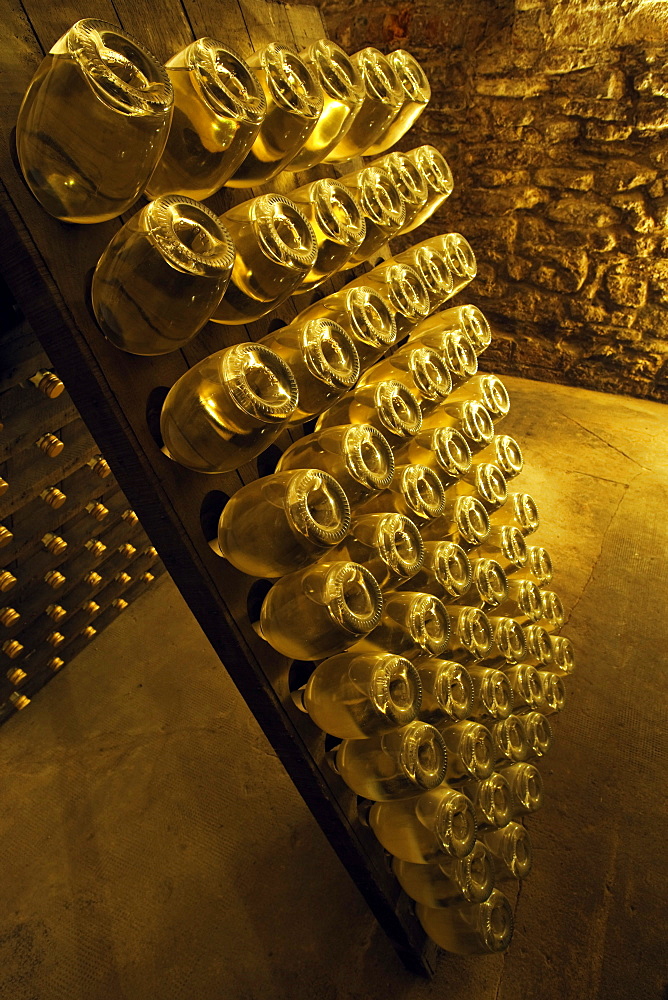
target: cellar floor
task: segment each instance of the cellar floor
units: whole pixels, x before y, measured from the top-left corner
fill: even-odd
[[[555,584],[570,614],[565,632],[575,641],[579,668],[567,682],[569,705],[556,723],[556,745],[544,768],[547,804],[529,823],[535,850],[534,871],[518,895],[514,941],[507,955],[478,959],[444,955],[432,983],[407,974],[288,778],[169,578],[148,591],[1,731],[0,882],[5,903],[0,911],[0,995],[10,1000],[365,1000],[441,998],[452,1000],[649,1000],[660,996],[665,932],[665,843],[659,832],[665,813],[665,666],[668,641],[666,546],[668,531],[668,409],[659,404],[509,378],[513,408],[503,427],[522,442],[527,468],[520,481],[538,500],[543,523],[536,538],[550,548],[557,568]]]

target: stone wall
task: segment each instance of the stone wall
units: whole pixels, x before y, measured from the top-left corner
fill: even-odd
[[[496,330],[495,342],[484,361],[495,370],[668,401],[668,38],[668,4],[663,0],[497,0],[319,0],[331,35],[350,52],[371,43],[386,51],[405,46],[421,60],[432,83],[432,103],[400,147],[409,148],[426,141],[439,147],[450,161],[457,189],[435,220],[421,228],[419,235],[457,229],[470,239],[479,261],[479,276],[464,296],[482,307]]]

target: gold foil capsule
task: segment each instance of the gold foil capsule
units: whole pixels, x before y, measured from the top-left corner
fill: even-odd
[[[8,570],[2,570],[0,573],[0,592],[6,592],[12,589],[12,587],[16,584],[17,580],[15,576]]]
[[[46,664],[47,668],[55,672],[59,670],[65,665],[65,661],[61,658],[56,656],[49,659]]]
[[[100,558],[106,550],[107,546],[98,539],[92,538],[84,542],[84,547],[92,554],[95,559]]]
[[[137,550],[132,544],[128,543],[124,543],[119,545],[117,550],[120,555],[124,558],[129,559],[133,557]]]
[[[100,605],[92,600],[87,600],[82,604],[81,609],[83,612],[91,616],[95,614],[100,611]]]
[[[67,614],[67,610],[63,607],[57,604],[49,604],[45,610],[45,614],[55,622],[61,621]]]
[[[54,458],[61,454],[64,448],[64,442],[55,435],[50,433],[45,433],[34,443],[47,457]]]
[[[12,704],[17,710],[22,710],[30,704],[30,699],[23,695],[18,692],[12,692],[9,696],[9,700]]]
[[[2,525],[0,525],[0,547],[4,547],[12,542],[14,537],[12,532],[9,529]]]
[[[27,673],[20,668],[15,667],[9,669],[6,673],[7,678],[14,686],[18,686],[27,679]]]
[[[59,555],[66,551],[68,544],[63,538],[48,531],[41,539],[41,543],[46,550],[52,554]]]
[[[122,598],[116,598],[111,602],[111,606],[115,608],[116,610],[121,611],[129,606],[128,601]]]
[[[67,498],[65,494],[56,487],[50,487],[43,489],[39,496],[47,505],[54,509],[58,509],[65,503]]]
[[[48,398],[53,399],[61,395],[65,388],[64,384],[56,374],[47,370],[40,370],[28,379],[27,381],[31,383],[44,395]]]
[[[97,634],[97,630],[91,626],[86,626],[80,630],[79,634],[83,639],[89,640],[93,638]]]
[[[132,578],[125,572],[121,572],[116,574],[114,578],[115,581],[123,586],[128,585],[131,581]]]
[[[52,589],[59,589],[66,581],[66,577],[58,571],[52,570],[46,573],[43,579]]]
[[[100,454],[90,459],[86,464],[98,477],[103,479],[108,477],[111,473],[111,469],[105,459]]]
[[[24,649],[24,646],[16,640],[5,640],[0,647],[7,657],[14,659],[21,655]]]
[[[13,608],[9,607],[0,608],[0,622],[7,628],[12,627],[21,617],[20,613]]]
[[[97,587],[102,581],[101,575],[94,571],[89,571],[83,578],[85,583],[92,588]]]
[[[55,648],[61,645],[65,640],[65,636],[61,633],[57,631],[51,631],[45,638],[46,643],[50,645]]]
[[[121,519],[131,526],[135,526],[139,523],[139,519],[135,512],[131,509],[126,509],[121,515]]]
[[[153,582],[155,578],[154,574],[150,573],[151,572],[146,571],[139,576],[139,580],[147,585]]]
[[[0,496],[4,495],[8,488],[9,488],[9,484],[4,478],[0,476]]]
[[[101,502],[92,502],[86,505],[85,509],[96,521],[100,522],[108,516],[109,510]]]

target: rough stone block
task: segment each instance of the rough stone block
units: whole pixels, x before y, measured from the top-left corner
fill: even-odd
[[[632,126],[615,123],[607,123],[596,121],[587,121],[585,124],[585,137],[591,140],[602,142],[622,141],[628,139],[631,135],[633,131]]]
[[[659,131],[668,127],[668,101],[662,98],[646,99],[641,98],[638,102],[636,106],[633,122],[637,130],[652,131]]]
[[[564,167],[540,168],[535,175],[536,184],[543,186],[586,191],[591,190],[594,185],[594,172]]]
[[[665,185],[663,180],[658,177],[648,189],[648,193],[652,199],[661,199],[665,192]]]
[[[553,92],[574,97],[580,100],[620,100],[625,94],[625,77],[623,72],[616,68],[596,67],[587,69],[577,68],[573,71],[554,76],[552,82]]]
[[[503,186],[529,185],[530,181],[530,173],[526,170],[504,170],[491,167],[471,171],[470,176],[471,183],[475,184],[482,187],[487,187],[491,188]]]
[[[668,98],[668,73],[653,70],[639,74],[633,78],[633,86],[637,91],[659,97]]]
[[[548,199],[545,192],[537,188],[519,186],[492,189],[474,188],[469,190],[467,200],[470,210],[474,213],[496,216],[508,214],[521,209],[530,209]]]
[[[515,281],[523,281],[530,275],[533,265],[531,261],[525,258],[513,254],[508,256],[506,263],[506,267],[509,277]]]
[[[655,198],[652,203],[652,211],[656,224],[659,229],[668,229],[668,197],[664,196],[665,197]]]
[[[599,122],[625,123],[629,122],[632,111],[632,105],[628,102],[590,99],[584,99],[576,97],[560,97],[553,102],[561,114],[595,120]]]
[[[620,267],[609,271],[605,280],[606,286],[612,302],[618,305],[636,308],[644,305],[647,300],[647,281],[628,271],[625,267]]]
[[[540,129],[545,140],[549,143],[560,143],[575,139],[580,135],[580,123],[574,119],[566,117],[550,116],[546,121],[536,123],[537,127]]]
[[[476,93],[483,96],[524,99],[539,96],[550,86],[543,75],[528,77],[483,77],[478,79],[475,85]]]
[[[612,196],[612,204],[621,210],[623,221],[637,232],[642,233],[651,232],[655,227],[654,219],[648,210],[646,201],[643,195],[639,193],[625,193]]]
[[[656,260],[653,264],[650,274],[649,285],[651,298],[657,302],[668,305],[668,260]]]
[[[598,172],[596,178],[596,188],[603,193],[608,194],[630,190],[637,187],[651,184],[657,176],[656,168],[631,159],[607,158]]]
[[[558,201],[547,206],[545,213],[548,219],[577,227],[588,226],[600,228],[616,224],[621,215],[602,200],[588,196],[581,198],[577,198],[565,196]]]
[[[582,250],[571,250],[557,246],[549,247],[536,247],[534,258],[540,264],[533,273],[534,282],[552,291],[571,293],[578,291],[583,285],[587,277],[589,264],[587,253]]]

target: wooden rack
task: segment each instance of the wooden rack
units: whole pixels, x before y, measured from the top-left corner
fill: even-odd
[[[295,706],[291,694],[291,662],[273,651],[253,630],[248,611],[253,582],[211,551],[201,527],[201,515],[213,490],[230,496],[243,484],[272,470],[272,451],[234,473],[215,476],[196,475],[165,458],[155,437],[155,415],[168,388],[195,362],[228,344],[256,339],[295,315],[310,299],[307,295],[292,300],[270,317],[245,327],[221,327],[211,323],[186,349],[158,358],[129,357],[105,341],[91,313],[89,290],[91,271],[122,219],[97,225],[67,225],[50,218],[28,191],[16,166],[13,131],[21,98],[41,58],[57,38],[82,16],[119,23],[163,61],[198,36],[218,37],[245,57],[270,40],[294,41],[300,48],[327,33],[316,8],[258,0],[165,0],[159,5],[141,0],[90,0],[82,10],[67,1],[54,6],[39,0],[0,0],[10,65],[2,95],[2,185],[0,205],[0,244],[5,278],[20,307],[35,330],[172,577],[311,810],[408,968],[426,975],[433,974],[437,950],[423,932],[406,897],[388,867],[387,856],[358,814],[358,800],[329,765],[324,734]],[[221,192],[207,202],[217,213],[264,190],[288,191],[309,179],[338,173],[324,166],[309,175],[282,175],[266,189]],[[351,279],[350,272],[335,285]]]

